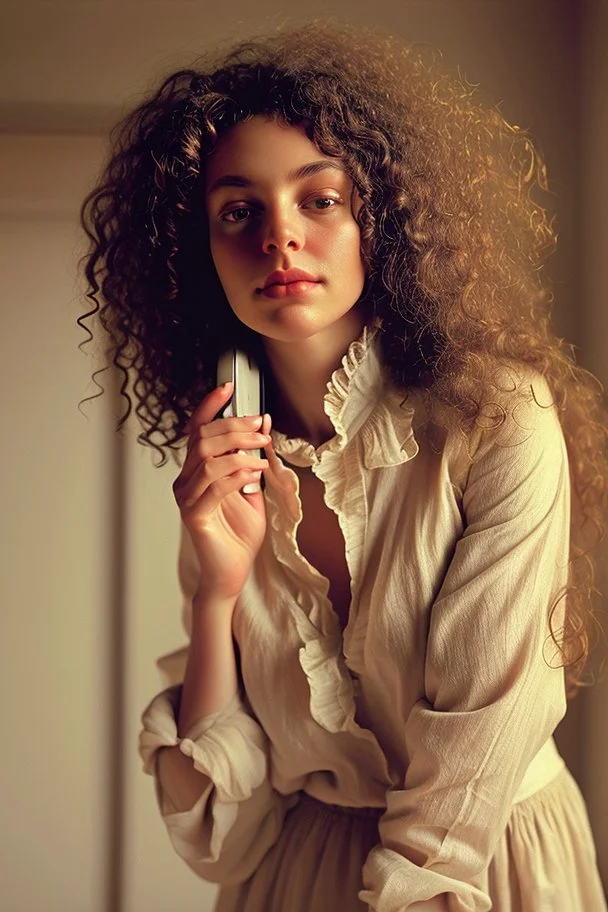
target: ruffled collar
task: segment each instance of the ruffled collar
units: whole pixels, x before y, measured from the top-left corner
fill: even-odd
[[[326,453],[337,454],[360,432],[364,435],[363,460],[367,468],[395,465],[406,461],[418,452],[412,429],[413,408],[405,406],[404,397],[387,382],[379,351],[379,331],[377,327],[365,326],[360,337],[351,343],[338,368],[333,373],[327,385],[327,391],[324,397],[324,410],[335,431],[335,435],[318,447],[303,438],[288,436],[277,430],[272,431],[274,450],[287,462],[300,468],[317,464]]]

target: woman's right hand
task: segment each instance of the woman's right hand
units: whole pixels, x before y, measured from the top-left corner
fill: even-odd
[[[182,469],[173,485],[174,494],[184,523],[191,537],[200,564],[201,580],[198,595],[207,600],[236,600],[244,585],[255,557],[262,543],[267,528],[263,493],[244,494],[240,492],[244,485],[260,481],[261,471],[268,466],[268,459],[260,459],[255,451],[270,444],[270,416],[213,419],[219,410],[228,402],[233,390],[232,383],[215,389],[204,398],[190,419],[187,453]],[[253,451],[244,453],[237,450]]]

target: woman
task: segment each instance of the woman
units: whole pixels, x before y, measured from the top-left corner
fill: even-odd
[[[219,912],[315,912],[338,909],[563,912],[605,910],[583,801],[551,738],[565,710],[566,679],[574,691],[587,657],[589,531],[601,521],[605,431],[597,388],[548,329],[539,264],[555,241],[548,217],[536,199],[544,168],[527,137],[442,74],[437,63],[368,33],[315,25],[242,46],[220,64],[176,73],[124,123],[104,179],[85,203],[83,217],[93,245],[86,269],[95,309],[113,341],[113,362],[135,381],[128,395],[144,425],[142,440],[165,451],[187,443],[174,489],[184,526],[180,566],[190,641],[174,685],[156,697],[144,714],[140,748],[146,771],[156,776],[160,808],[175,849],[200,876],[220,883]],[[260,362],[267,386],[268,410],[263,415],[217,418],[234,389],[214,383],[218,356],[226,346],[239,346]]]

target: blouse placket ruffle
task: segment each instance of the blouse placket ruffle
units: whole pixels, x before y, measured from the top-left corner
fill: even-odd
[[[360,339],[353,342],[329,382],[324,406],[336,432],[335,436],[317,448],[304,440],[273,432],[275,450],[289,464],[309,467],[324,482],[326,503],[337,515],[343,532],[355,600],[364,555],[367,502],[363,469],[398,465],[414,457],[419,452],[412,428],[413,408],[405,407],[401,396],[386,387],[379,360],[371,345],[376,333],[365,328]],[[266,502],[274,555],[291,578],[296,598],[289,604],[300,641],[299,660],[309,686],[311,717],[330,733],[346,732],[367,742],[388,780],[386,761],[374,734],[356,723],[355,685],[363,666],[363,649],[367,625],[366,608],[362,608],[360,616],[351,617],[343,636],[338,619],[328,599],[328,581],[307,562],[297,547],[296,534],[301,517],[297,475],[275,456],[267,474]],[[349,520],[349,528],[343,523],[346,515]]]

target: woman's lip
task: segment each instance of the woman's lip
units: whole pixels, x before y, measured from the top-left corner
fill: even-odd
[[[304,281],[303,280],[285,283],[276,283],[260,289],[260,293],[265,296],[275,299],[285,297],[293,297],[304,296],[308,294],[322,283],[319,281]]]
[[[319,280],[315,276],[304,270],[297,267],[291,267],[285,270],[277,269],[267,276],[265,281],[262,287],[265,288],[275,284],[289,284],[302,281],[307,282],[314,282]]]

